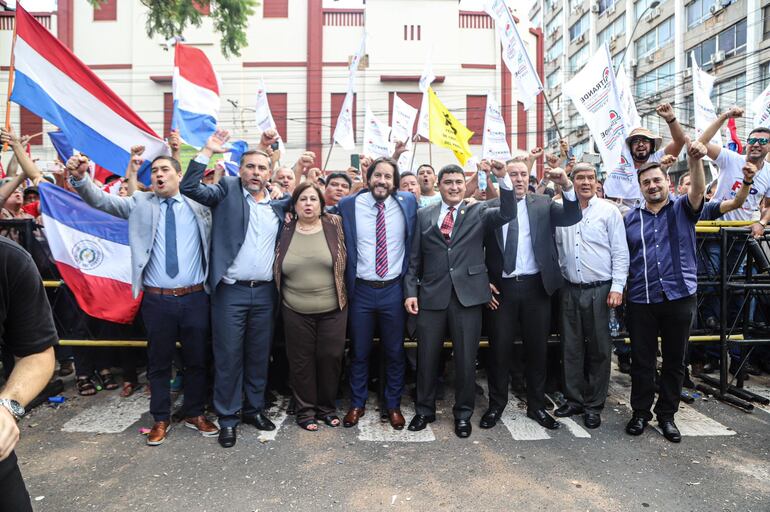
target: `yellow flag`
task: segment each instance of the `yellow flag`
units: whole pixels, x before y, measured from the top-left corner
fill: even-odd
[[[463,167],[468,159],[472,156],[468,141],[475,134],[462,124],[441,102],[432,88],[428,88],[429,102],[429,138],[431,143],[451,149]]]

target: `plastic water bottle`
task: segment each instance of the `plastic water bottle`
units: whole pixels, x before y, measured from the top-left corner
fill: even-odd
[[[478,188],[481,192],[486,191],[487,187],[487,174],[484,170],[479,170],[478,173]]]
[[[620,324],[616,310],[616,308],[611,308],[609,315],[609,323],[608,321],[610,333],[612,337],[618,337],[620,333]]]

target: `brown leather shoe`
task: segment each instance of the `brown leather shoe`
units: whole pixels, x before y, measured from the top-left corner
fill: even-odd
[[[169,421],[157,421],[153,426],[147,438],[147,445],[152,446],[156,446],[162,444],[166,439],[167,435],[171,428]]]
[[[349,428],[354,426],[358,424],[360,418],[365,415],[365,408],[354,408],[349,409],[343,420],[344,427]]]
[[[217,436],[219,432],[219,428],[212,422],[207,419],[204,415],[199,415],[201,416],[186,418],[184,421],[184,425],[189,428],[199,431],[202,436],[209,437]]]
[[[389,421],[393,429],[398,430],[402,430],[405,425],[405,420],[399,408],[389,409],[388,414]]]

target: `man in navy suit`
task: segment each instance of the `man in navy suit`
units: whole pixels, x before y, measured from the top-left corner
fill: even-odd
[[[224,145],[230,136],[227,131],[217,131],[189,166],[180,185],[181,193],[212,209],[212,227],[209,284],[211,290],[213,341],[215,360],[214,404],[220,423],[219,444],[227,448],[236,443],[236,427],[240,420],[262,430],[273,430],[276,426],[263,414],[270,348],[273,332],[277,296],[272,271],[276,242],[291,201],[287,193],[281,200],[271,200],[269,179],[271,174],[271,158],[262,150],[245,151],[241,159],[238,177],[223,177],[217,184],[207,185],[200,182],[208,162],[213,154],[226,152]]]
[[[366,178],[368,188],[342,199],[337,206],[337,213],[342,216],[347,252],[346,282],[349,300],[349,334],[352,346],[352,359],[350,371],[351,406],[343,421],[345,427],[353,427],[364,414],[367,395],[369,356],[376,327],[379,327],[380,339],[384,350],[386,369],[385,402],[389,423],[396,430],[404,429],[405,421],[400,409],[400,402],[404,387],[405,364],[403,338],[406,317],[403,305],[403,277],[407,270],[409,253],[416,217],[417,203],[413,194],[398,191],[399,183],[398,164],[391,158],[378,158],[367,169]]]

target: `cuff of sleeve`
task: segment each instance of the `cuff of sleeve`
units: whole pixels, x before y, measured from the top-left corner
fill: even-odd
[[[625,284],[617,283],[612,282],[614,283],[611,286],[610,292],[615,292],[620,293],[622,294]]]
[[[563,189],[563,197],[568,200],[571,201],[576,201],[576,196],[574,186],[569,190],[565,191]]]
[[[503,179],[498,181],[500,188],[504,190],[512,190],[513,186],[512,187],[512,182],[509,175],[506,173]]]
[[[208,165],[210,158],[209,158],[204,155],[199,153],[193,160],[204,165]]]
[[[75,179],[72,175],[68,179],[68,180],[71,186],[75,188],[80,188],[84,186],[87,180],[87,178],[85,177],[79,180]]]

